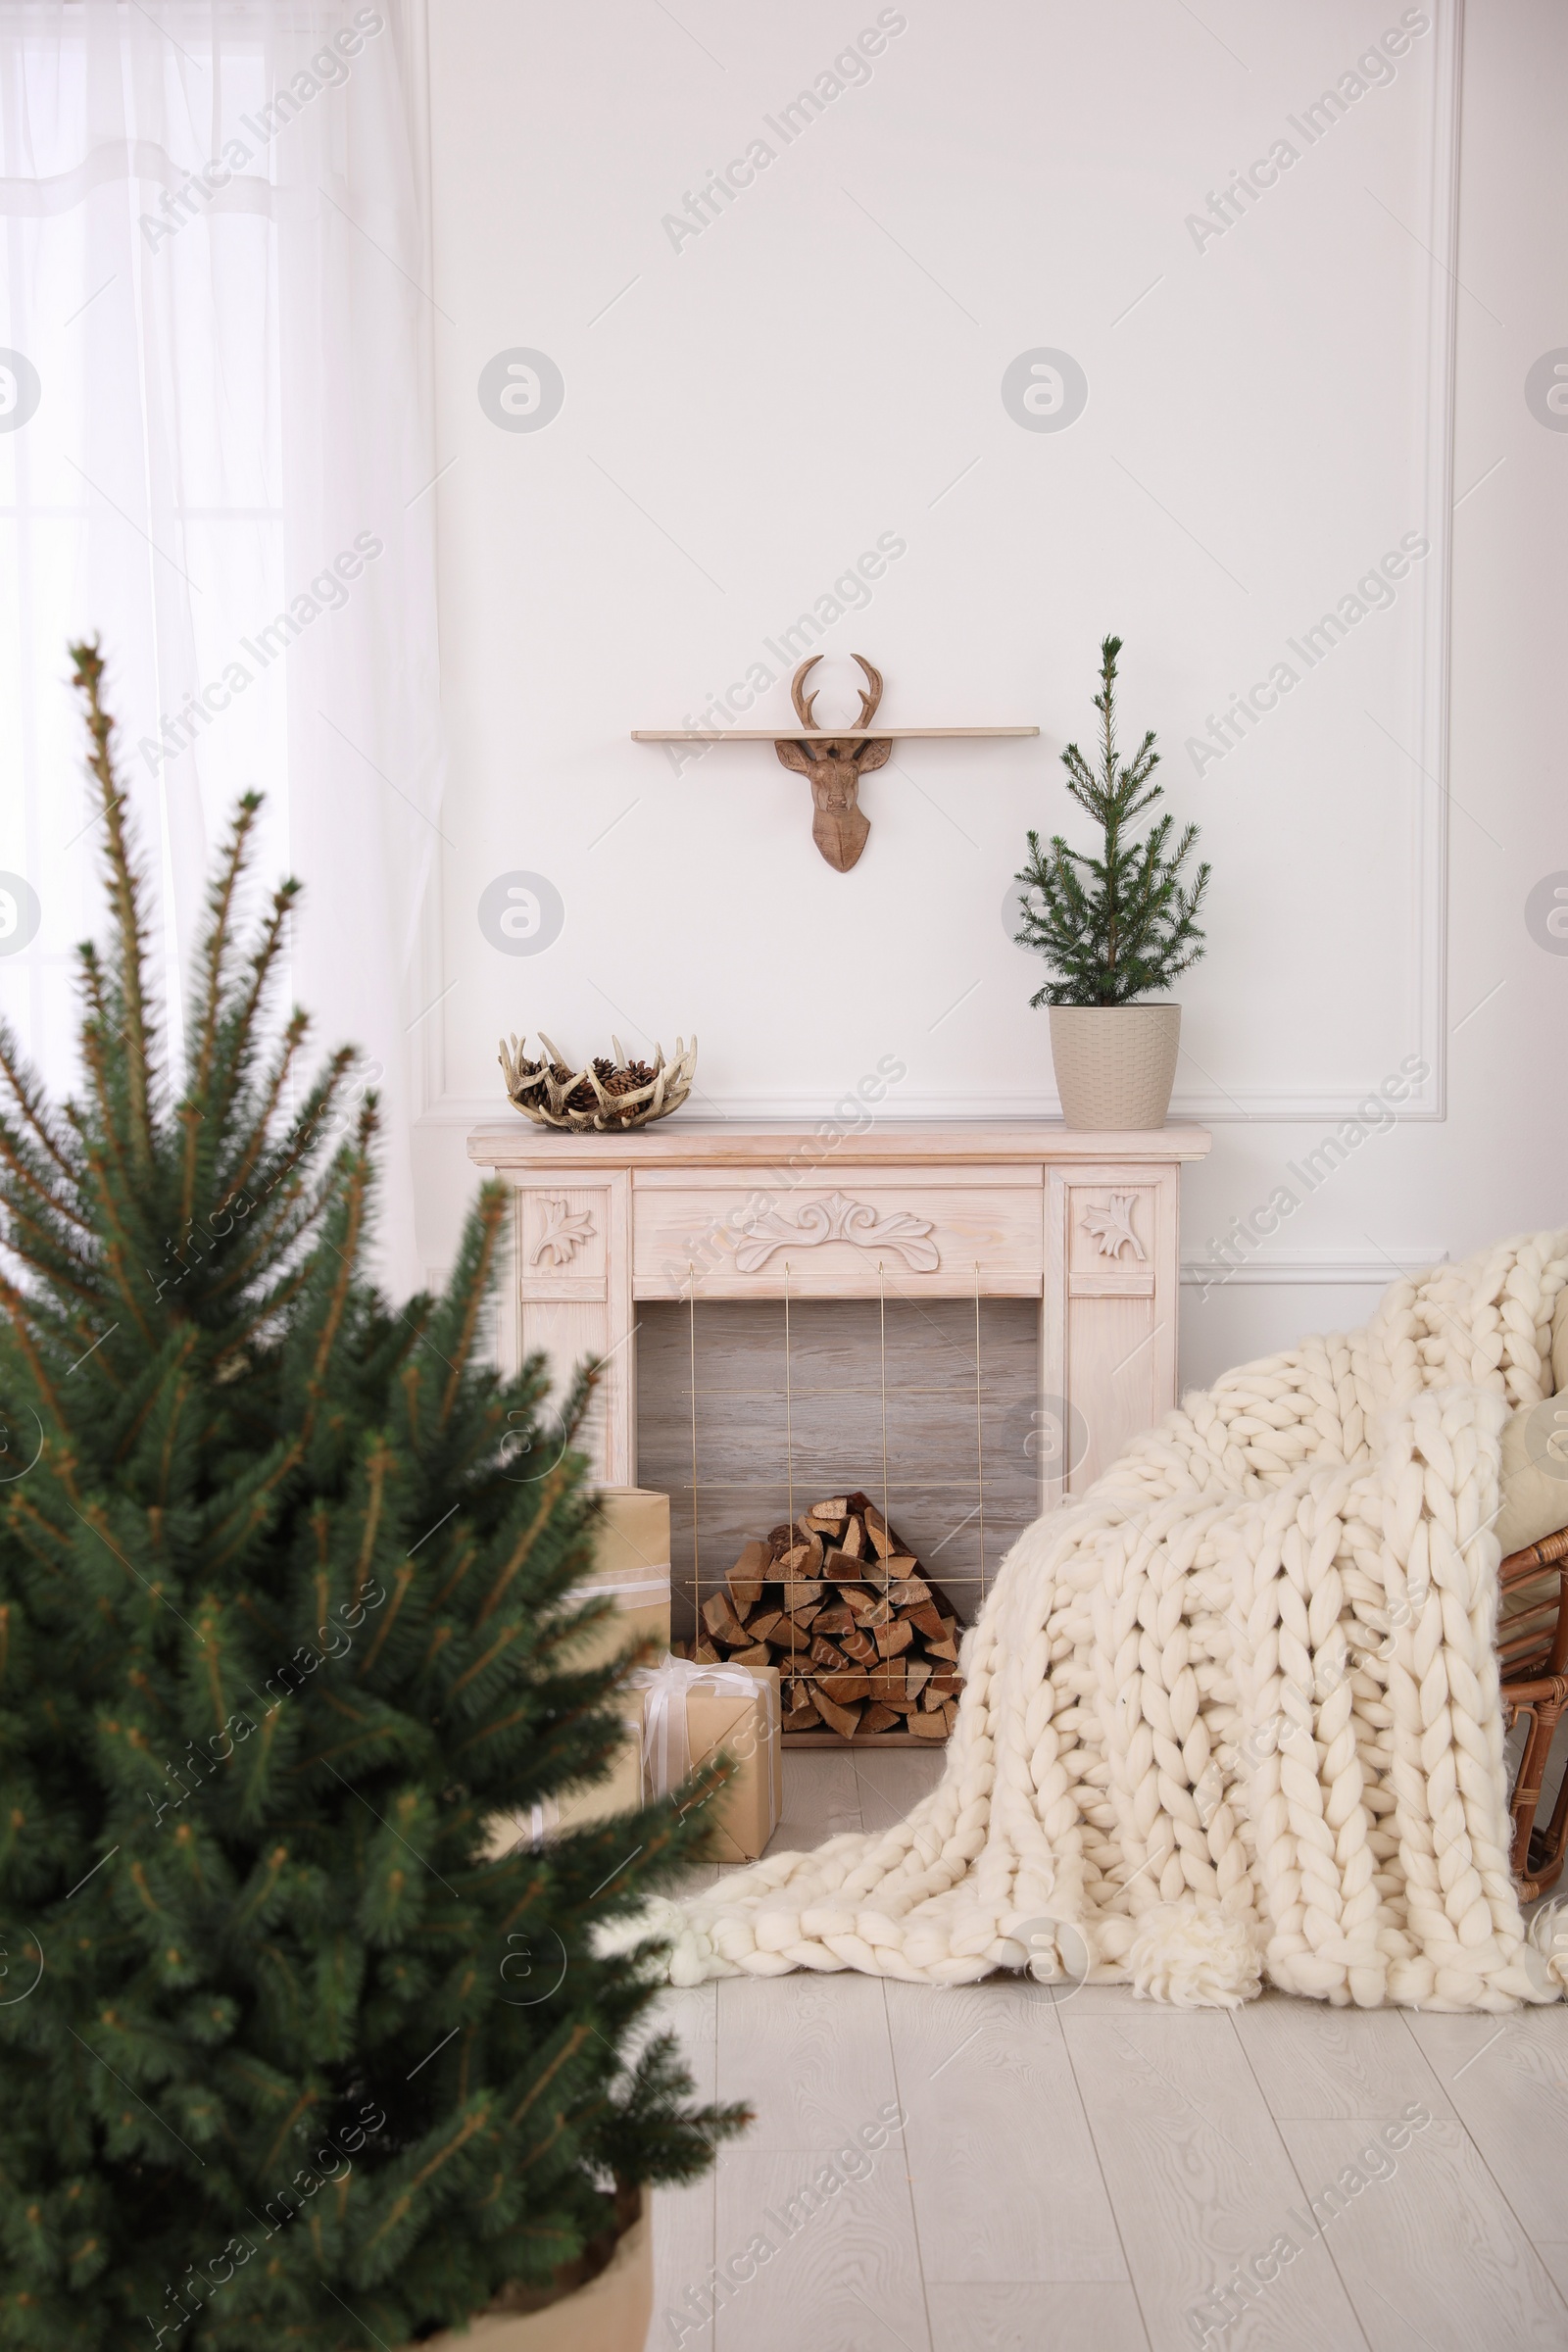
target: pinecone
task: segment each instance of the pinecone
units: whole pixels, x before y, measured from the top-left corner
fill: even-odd
[[[635,1060],[618,1067],[607,1057],[596,1057],[592,1066],[607,1095],[619,1097],[652,1083],[656,1074],[652,1066],[641,1060]]]

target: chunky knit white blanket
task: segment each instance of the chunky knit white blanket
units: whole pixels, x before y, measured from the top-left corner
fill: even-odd
[[[812,1853],[770,1856],[651,1922],[673,1940],[672,1979],[849,1969],[931,1983],[966,1982],[1007,1968],[1119,1984],[1175,2004],[1234,2004],[1272,1984],[1333,2002],[1495,2010],[1561,1997],[1556,1971],[1527,1938],[1513,1881],[1495,1650],[1499,1431],[1509,1410],[1550,1393],[1553,1310],[1568,1279],[1568,1232],[1528,1237],[1394,1286],[1363,1331],[1321,1338],[1234,1371],[1132,1444],[1084,1497],[1045,1515],[1016,1543],[964,1644],[965,1685],[941,1785],[891,1832],[838,1836]]]

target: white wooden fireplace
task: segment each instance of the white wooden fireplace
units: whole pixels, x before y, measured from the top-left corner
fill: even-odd
[[[1042,1507],[1091,1482],[1127,1440],[1176,1401],[1179,1175],[1182,1163],[1207,1153],[1209,1134],[1190,1125],[1137,1133],[1073,1132],[1053,1123],[874,1122],[861,1135],[677,1118],[627,1134],[576,1136],[538,1127],[517,1114],[470,1133],[469,1157],[515,1188],[515,1275],[502,1328],[508,1366],[540,1349],[564,1379],[587,1356],[603,1363],[598,1473],[610,1485],[637,1481],[636,1313],[642,1301],[1023,1298],[1039,1300],[1039,1392],[1081,1416],[1087,1443],[1068,1476],[1051,1446],[1039,1448]]]

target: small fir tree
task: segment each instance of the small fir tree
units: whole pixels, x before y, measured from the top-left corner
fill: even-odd
[[[1158,815],[1141,841],[1132,838],[1138,819],[1162,797],[1162,787],[1149,780],[1159,759],[1151,729],[1130,763],[1118,759],[1115,731],[1115,684],[1121,640],[1111,635],[1102,645],[1102,690],[1094,702],[1102,721],[1098,774],[1073,743],[1062,754],[1069,793],[1102,830],[1102,855],[1075,853],[1058,833],[1044,849],[1036,831],[1028,832],[1029,861],[1014,878],[1024,886],[1018,943],[1042,955],[1057,975],[1037,992],[1030,1004],[1118,1005],[1163,992],[1177,976],[1202,956],[1204,935],[1196,920],[1211,871],[1201,862],[1186,888],[1182,872],[1198,839],[1198,828],[1190,823],[1171,848],[1172,814]]]
[[[389,1306],[363,1271],[372,1198],[373,1101],[341,1115],[352,1055],[340,1051],[288,1108],[307,1023],[297,1010],[270,1044],[266,1009],[297,886],[285,881],[247,946],[238,913],[258,800],[243,800],[216,876],[191,996],[182,1085],[160,1066],[142,886],[113,767],[97,648],[74,647],[105,829],[111,949],[81,949],[83,1092],[58,1112],[0,1034],[0,1216],[7,1327],[0,1341],[0,2344],[24,2352],[316,2352],[402,2343],[472,2315],[513,2281],[546,2292],[569,2265],[595,2263],[636,2184],[693,2178],[745,2110],[695,2107],[671,2039],[648,2034],[652,1948],[601,1958],[595,1930],[628,1917],[701,1848],[702,1806],[665,1802],[540,1846],[496,1844],[493,1820],[606,1774],[620,1728],[610,1702],[626,1663],[583,1672],[573,1651],[607,1603],[571,1599],[591,1553],[586,1463],[570,1446],[590,1382],[547,1435],[540,1366],[507,1381],[485,1366],[482,1333],[507,1213],[503,1187],[481,1192],[445,1295]]]

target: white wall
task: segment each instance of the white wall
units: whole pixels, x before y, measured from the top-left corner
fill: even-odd
[[[1568,74],[1568,24],[1543,0],[1494,0],[1458,34],[1452,10],[1217,0],[1198,20],[1157,0],[1110,8],[899,6],[865,74],[786,143],[779,110],[879,21],[876,7],[819,0],[763,15],[697,0],[670,14],[628,0],[581,13],[470,0],[434,13],[432,62],[443,659],[451,747],[443,886],[423,1020],[425,1259],[443,1264],[468,1185],[463,1128],[500,1103],[497,1035],[543,1025],[571,1052],[697,1030],[705,1108],[816,1116],[886,1053],[907,1063],[894,1115],[1051,1112],[1054,1105],[1037,965],[1006,939],[1002,906],[1029,825],[1076,832],[1057,755],[1088,732],[1098,638],[1122,633],[1126,734],[1158,729],[1170,805],[1200,822],[1214,869],[1208,960],[1182,983],[1186,1048],[1176,1105],[1213,1123],[1214,1154],[1187,1185],[1187,1256],[1290,1186],[1300,1207],[1244,1245],[1241,1276],[1186,1295],[1185,1378],[1363,1313],[1396,1264],[1565,1214],[1555,1066],[1568,961],[1532,941],[1524,901],[1568,856],[1550,697],[1568,442],[1526,409],[1525,371],[1568,335],[1556,267],[1564,204],[1554,161]],[[879,542],[896,547],[861,607],[825,627],[826,705],[847,710],[852,650],[883,667],[890,723],[1038,720],[1038,743],[909,746],[861,791],[874,830],[860,865],[840,877],[811,847],[808,789],[763,747],[720,746],[681,772],[629,729],[685,722],[757,662],[773,675],[745,725],[788,711],[781,631]],[[1041,347],[1070,352],[1088,376],[1088,406],[1065,431],[1023,430],[1001,397],[1007,365]],[[563,373],[563,407],[543,430],[500,430],[479,403],[485,365],[514,349],[544,351]],[[501,954],[478,919],[485,887],[515,871],[548,876],[565,919],[543,954]],[[1429,548],[1317,666],[1287,648],[1406,538]],[[1399,1108],[1313,1191],[1285,1172],[1404,1063]],[[1210,192],[1283,137],[1298,157],[1221,236],[1194,231]],[[774,157],[699,236],[666,225],[709,172],[763,138]],[[1309,144],[1301,112],[1403,19],[1396,64]],[[1284,660],[1298,680],[1222,759],[1200,749],[1210,715]]]

